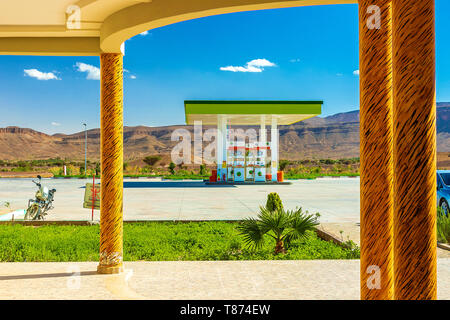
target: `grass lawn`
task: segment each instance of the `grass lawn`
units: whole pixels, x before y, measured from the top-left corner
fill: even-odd
[[[124,174],[124,178],[161,178],[169,180],[181,180],[185,179],[194,180],[202,180],[210,178],[208,177],[210,176],[195,175],[197,174],[187,175],[162,175],[140,174],[135,175],[131,174]],[[83,179],[87,178],[91,179],[93,178],[92,176],[76,175],[65,176],[61,175],[54,175],[54,178],[64,178],[79,179]],[[100,179],[100,176],[96,176],[96,179]]]
[[[314,232],[309,232],[307,239],[292,242],[287,254],[273,255],[274,242],[268,237],[263,248],[257,251],[248,250],[244,245],[241,237],[236,230],[237,223],[213,221],[209,222],[151,222],[128,224],[124,224],[124,261],[131,261],[143,260],[148,261],[203,260],[263,260],[282,259],[289,260],[312,259],[359,259],[359,249],[346,249],[318,238]],[[99,226],[59,226],[55,225],[36,227],[17,225],[0,225],[0,262],[77,261],[97,261],[99,257]]]
[[[284,179],[289,180],[311,179],[315,179],[321,177],[357,177],[361,174],[353,172],[331,173],[288,173],[284,175]],[[209,176],[195,174],[183,175],[161,175],[139,174],[140,175],[125,174],[123,178],[162,178],[168,180],[185,180],[183,179],[192,180],[205,180],[209,179]],[[55,175],[54,178],[72,178],[85,179],[86,177],[82,175],[75,175],[67,176]],[[87,178],[92,179],[92,176],[87,176]],[[97,180],[101,177],[96,177]]]
[[[341,173],[289,173],[284,176],[285,179],[289,180],[310,179],[315,179],[321,177],[359,177],[360,175],[359,173],[351,172],[345,172]]]

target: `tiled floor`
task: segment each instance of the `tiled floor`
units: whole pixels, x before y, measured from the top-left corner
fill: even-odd
[[[69,263],[0,263],[0,299],[359,299],[359,260],[306,260],[301,261],[275,261],[159,262],[125,262],[126,271],[121,275],[99,275],[95,273],[97,262]],[[450,299],[450,259],[438,259],[438,299]],[[73,275],[77,271],[79,275]]]

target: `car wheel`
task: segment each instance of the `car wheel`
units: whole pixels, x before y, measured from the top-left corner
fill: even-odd
[[[446,200],[443,199],[441,202],[440,206],[444,214],[447,216],[449,212],[450,207],[449,206],[449,205]]]

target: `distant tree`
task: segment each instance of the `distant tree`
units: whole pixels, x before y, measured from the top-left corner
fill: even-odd
[[[161,157],[157,155],[152,155],[144,158],[143,161],[148,165],[152,167],[153,166],[159,161],[161,160]]]
[[[169,166],[169,170],[172,175],[176,174],[175,173],[174,168],[175,170],[176,165],[174,164],[176,163],[170,162]]]
[[[126,169],[127,169],[129,165],[128,162],[124,162],[123,165],[123,170],[126,171]]]
[[[290,162],[289,160],[280,160],[279,163],[279,167],[280,171],[284,171],[287,166],[288,164],[289,166]]]
[[[203,176],[204,175],[206,175],[206,166],[205,164],[201,164],[200,167],[199,174]]]

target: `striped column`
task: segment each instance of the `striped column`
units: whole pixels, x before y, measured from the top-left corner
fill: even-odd
[[[361,299],[366,300],[372,299],[379,300],[393,299],[394,294],[393,259],[393,119],[392,104],[393,100],[392,85],[392,14],[391,0],[359,0],[360,67],[360,159],[361,163],[360,198],[361,207],[360,216],[361,257],[360,262]]]
[[[101,65],[101,173],[101,201],[100,224],[100,262],[97,269],[98,273],[120,273],[123,269],[122,260],[123,262],[123,61],[122,54],[114,53],[106,53],[100,55]]]
[[[394,125],[394,245],[395,299],[407,300],[412,299],[436,299],[437,293],[436,258],[436,110],[435,101],[435,41],[434,0],[393,0],[393,49]]]

